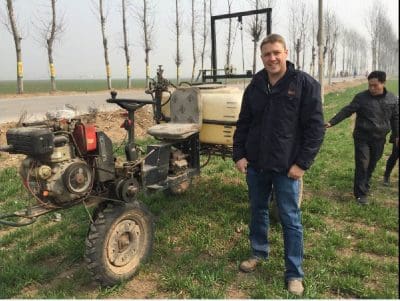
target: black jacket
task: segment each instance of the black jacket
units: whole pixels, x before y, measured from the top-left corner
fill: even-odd
[[[292,165],[296,164],[304,170],[309,168],[318,152],[324,137],[324,126],[320,84],[306,73],[295,70],[292,63],[287,62],[287,72],[270,90],[267,85],[268,79],[266,70],[262,70],[257,73],[245,91],[235,133],[233,139],[233,158],[235,162],[245,157],[253,168],[281,172],[287,172]]]
[[[389,92],[384,88],[384,94],[377,96],[372,96],[368,89],[356,95],[350,104],[343,108],[329,122],[332,126],[337,124],[354,113],[356,113],[356,121],[353,134],[354,138],[363,139],[384,139],[392,128],[392,137],[398,137],[398,130],[399,114],[398,101],[396,96]]]

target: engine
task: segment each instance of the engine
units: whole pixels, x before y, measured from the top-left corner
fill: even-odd
[[[53,153],[45,157],[37,158],[27,156],[22,162],[20,169],[20,174],[24,181],[25,187],[37,198],[46,203],[50,202],[59,205],[68,203],[78,199],[91,191],[93,180],[93,172],[91,167],[83,160],[77,157],[73,158],[70,144],[66,143],[64,146],[54,147]]]
[[[96,132],[95,127],[77,122],[72,125],[67,124],[62,127],[43,127],[35,126],[15,128],[8,130],[6,135],[8,145],[0,150],[18,154],[28,155],[22,162],[19,170],[25,187],[35,198],[41,204],[50,204],[60,207],[67,206],[83,199],[91,193],[95,183],[110,181],[115,178],[114,159],[112,155],[112,141],[102,132]]]

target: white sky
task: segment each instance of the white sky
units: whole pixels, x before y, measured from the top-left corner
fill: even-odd
[[[54,57],[57,78],[105,78],[105,70],[100,25],[97,17],[93,11],[92,0],[58,0],[57,4],[59,8],[65,15],[66,29],[60,43],[56,43]],[[47,79],[49,75],[46,50],[33,38],[37,35],[35,27],[31,23],[35,21],[35,15],[44,16],[43,11],[49,8],[50,0],[14,0],[15,12],[18,18],[19,27],[23,34],[22,47],[22,53],[25,79]],[[151,76],[155,76],[155,70],[159,64],[163,65],[165,77],[175,78],[175,40],[172,31],[173,25],[175,0],[152,0],[155,4],[155,14],[156,18],[153,44],[155,49],[150,52],[150,64]],[[376,1],[385,6],[395,31],[398,37],[399,9],[399,0],[324,0],[324,6],[334,10],[345,27],[355,29],[368,39],[368,34],[365,21],[366,11]],[[113,78],[125,78],[125,63],[124,54],[121,48],[122,42],[122,25],[120,7],[121,0],[108,0],[109,6],[107,33],[109,44],[111,70]],[[4,25],[0,23],[0,80],[14,80],[16,76],[16,60],[14,44],[11,33],[7,32]],[[141,29],[132,15],[128,19],[129,37],[132,45],[131,50],[131,66],[133,79],[145,77],[144,53],[141,42]],[[190,36],[190,0],[181,0],[183,6],[186,24],[183,29],[181,44],[183,57],[182,76],[187,77],[191,74],[192,54]],[[279,33],[287,37],[288,2],[297,0],[276,0],[276,6],[273,12],[273,32]],[[224,55],[226,44],[226,22],[217,21],[218,67],[222,67],[224,63]],[[238,30],[233,53],[233,63],[239,74],[242,70],[242,59],[240,35]],[[245,63],[245,69],[251,69],[252,53],[248,35],[244,33],[245,47],[244,51]],[[226,0],[213,0],[214,15],[227,13]],[[234,0],[232,12],[251,10],[247,0]],[[0,8],[0,15],[4,20],[5,10],[5,1],[1,1]],[[316,9],[319,0],[306,0]],[[206,60],[206,68],[210,67],[209,51]],[[196,5],[200,11],[202,1],[198,0]],[[200,36],[196,42],[200,46]],[[258,59],[259,69],[262,63]],[[368,53],[368,49],[360,52]],[[235,29],[236,20],[233,24]]]

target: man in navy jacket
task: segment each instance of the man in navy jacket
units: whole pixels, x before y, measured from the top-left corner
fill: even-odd
[[[321,146],[325,132],[322,109],[320,84],[307,74],[294,68],[293,64],[287,61],[288,52],[284,38],[276,34],[271,34],[262,41],[260,47],[264,69],[258,72],[245,90],[233,143],[233,158],[239,171],[246,174],[251,210],[250,233],[249,237],[252,251],[252,256],[240,264],[240,269],[245,272],[252,272],[263,259],[267,259],[269,254],[268,233],[269,220],[268,211],[268,202],[273,186],[275,192],[279,214],[283,229],[285,261],[285,279],[289,292],[301,296],[304,289],[302,283],[304,275],[302,268],[303,254],[303,235],[300,209],[298,204],[300,179],[313,162]]]
[[[377,163],[382,156],[387,134],[392,130],[392,140],[398,147],[399,110],[397,97],[385,89],[386,73],[382,71],[373,71],[368,76],[368,89],[357,94],[354,98],[351,103],[343,108],[326,124],[326,128],[330,128],[345,119],[356,113],[356,118],[355,127],[353,133],[355,152],[354,195],[359,205],[364,205],[368,204],[367,196],[370,186],[370,180]]]

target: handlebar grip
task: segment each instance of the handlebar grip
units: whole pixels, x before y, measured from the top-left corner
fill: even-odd
[[[152,100],[138,99],[129,99],[121,98],[115,99],[112,98],[105,100],[109,103],[117,103],[124,102],[134,104],[154,104],[156,103]]]

